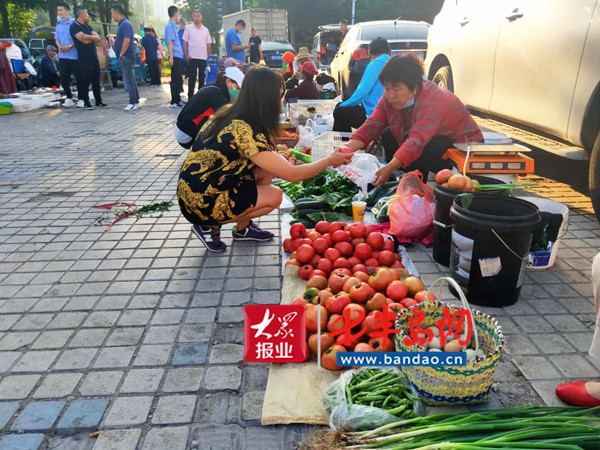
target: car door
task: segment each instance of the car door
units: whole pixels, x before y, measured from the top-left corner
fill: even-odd
[[[502,0],[457,0],[456,14],[451,20],[454,34],[451,46],[451,67],[454,85],[454,91],[464,103],[471,107],[484,111],[488,110],[492,96],[495,53],[498,37],[502,23],[501,6],[505,2]]]
[[[596,0],[512,0],[507,3],[497,48],[491,112],[498,115],[562,138],[566,138],[572,100],[586,38],[593,14]]]

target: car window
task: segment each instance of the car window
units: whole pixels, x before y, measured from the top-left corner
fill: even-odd
[[[429,26],[422,24],[409,24],[400,22],[395,25],[393,21],[388,23],[368,25],[364,25],[362,28],[360,38],[361,41],[371,41],[377,37],[381,37],[388,40],[408,39],[411,40],[426,40]]]
[[[263,41],[261,45],[263,51],[272,51],[276,50],[287,51],[294,51],[294,49],[292,45],[286,42]]]

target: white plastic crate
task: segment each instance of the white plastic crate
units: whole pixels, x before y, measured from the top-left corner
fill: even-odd
[[[352,134],[349,132],[338,132],[330,131],[322,134],[322,135],[315,137],[312,141],[312,158],[313,162],[326,158],[337,148],[348,142]]]
[[[296,103],[288,103],[288,115],[292,123],[296,126],[305,125],[308,118],[312,118],[317,114],[325,114],[333,112],[336,102],[329,100],[314,100],[310,101],[299,101]]]

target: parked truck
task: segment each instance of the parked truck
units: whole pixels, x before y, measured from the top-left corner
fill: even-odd
[[[225,35],[228,30],[235,25],[237,21],[242,20],[246,21],[246,28],[240,37],[243,44],[247,44],[249,40],[251,27],[256,28],[258,35],[265,41],[288,41],[288,19],[286,10],[274,9],[250,9],[223,16],[222,21],[222,27],[219,33],[220,37],[219,42],[220,54],[222,58],[226,55],[225,44]]]

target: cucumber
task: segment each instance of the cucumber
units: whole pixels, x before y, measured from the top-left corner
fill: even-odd
[[[290,225],[292,225],[296,223],[302,223],[307,228],[313,228],[315,225],[315,223],[309,219],[305,218],[298,218],[300,219],[296,219],[290,222]]]
[[[302,218],[307,216],[309,214],[325,212],[324,211],[321,207],[321,209],[311,208],[305,208],[301,209],[296,209],[296,211],[298,218]]]
[[[317,201],[313,199],[298,199],[294,204],[295,208],[300,209],[322,209],[326,208],[326,206],[323,202]]]

